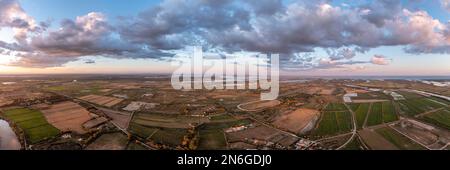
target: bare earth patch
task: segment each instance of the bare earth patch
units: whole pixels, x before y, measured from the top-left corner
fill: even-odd
[[[301,108],[287,114],[282,115],[276,118],[277,119],[273,122],[273,126],[274,125],[281,128],[295,133],[299,133],[306,127],[310,124],[310,122],[314,120],[315,117],[318,117],[320,112],[316,110],[310,109]]]
[[[398,148],[387,140],[377,133],[369,129],[365,129],[358,132],[358,133],[366,144],[373,150],[398,150]]]
[[[352,100],[353,103],[370,103],[385,102],[390,100],[375,99],[368,99],[366,100],[363,99],[359,100]]]
[[[104,96],[96,95],[88,95],[86,96],[80,97],[79,99],[87,101],[91,103],[108,107],[111,107],[123,101],[124,99],[117,98],[113,97]]]
[[[240,109],[246,111],[259,111],[267,108],[274,107],[280,104],[281,104],[281,102],[277,100],[271,100],[269,101],[255,101],[242,104],[237,107]]]
[[[87,146],[86,150],[124,150],[128,141],[127,137],[124,134],[120,133],[111,133],[109,134],[104,134],[94,141],[94,142]]]
[[[56,104],[52,105],[47,109],[41,110],[48,122],[57,128],[62,131],[73,131],[83,135],[87,131],[83,129],[82,124],[91,119],[90,113],[86,109],[75,103],[71,102],[63,102]]]

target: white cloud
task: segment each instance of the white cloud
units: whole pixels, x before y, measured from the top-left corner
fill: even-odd
[[[380,65],[389,65],[391,60],[386,58],[385,56],[379,55],[374,55],[371,60],[372,65],[373,64]]]

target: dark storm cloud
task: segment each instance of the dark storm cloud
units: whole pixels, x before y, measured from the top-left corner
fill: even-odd
[[[232,1],[227,0],[221,1],[208,1],[204,0],[200,1],[189,0],[185,1],[170,0],[166,1],[155,7],[141,13],[134,19],[127,18],[120,28],[120,34],[126,39],[138,43],[145,43],[155,48],[167,50],[179,49],[189,45],[201,45],[202,35],[210,31],[222,31],[237,27],[240,29],[247,30],[251,29],[251,25],[248,22],[250,18],[249,12],[238,6]]]

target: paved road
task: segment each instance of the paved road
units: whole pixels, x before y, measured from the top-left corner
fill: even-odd
[[[357,128],[355,114],[351,109],[345,102],[344,104],[350,112],[352,116],[352,122],[353,126],[352,135],[347,141],[348,142],[346,142],[341,146],[336,149],[339,150],[345,147],[354,139],[357,134]]]

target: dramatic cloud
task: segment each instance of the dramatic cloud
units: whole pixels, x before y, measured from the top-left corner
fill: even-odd
[[[31,38],[30,42],[26,45],[28,49],[24,52],[18,54],[19,60],[11,63],[10,65],[33,67],[49,67],[60,66],[65,63],[78,60],[79,57],[88,56],[102,56],[116,58],[150,58],[155,55],[164,56],[164,54],[155,50],[147,49],[143,48],[141,45],[128,43],[118,38],[114,38],[113,33],[113,27],[108,24],[104,14],[92,12],[84,16],[77,17],[75,20],[71,20],[67,19],[62,21],[59,29],[54,31],[49,31],[44,34],[38,35]],[[23,46],[15,44],[4,44],[5,47],[10,46],[9,49],[19,49]]]
[[[13,43],[0,42],[0,47],[15,52],[19,59],[11,65],[46,67],[51,66],[59,66],[67,62],[77,60],[84,56],[100,56],[116,58],[154,58],[159,59],[169,56],[175,51],[184,49],[188,46],[200,45],[209,51],[217,51],[230,54],[238,52],[277,53],[281,54],[281,65],[287,69],[337,68],[350,65],[371,64],[387,65],[390,60],[380,55],[375,56],[369,61],[353,61],[355,57],[374,48],[385,46],[402,46],[406,52],[415,54],[426,53],[450,53],[450,24],[437,20],[424,11],[416,8],[410,9],[399,0],[385,0],[371,1],[348,5],[334,5],[326,0],[315,1],[301,0],[287,3],[280,0],[228,0],[218,1],[196,0],[167,0],[132,17],[123,17],[113,26],[103,14],[95,12],[77,17],[73,20],[68,19],[61,21],[59,29],[48,30],[49,22],[36,23],[31,17],[27,15],[15,0],[0,0],[0,27],[10,27],[14,29],[17,42]],[[320,56],[310,55],[319,50],[326,51],[328,56]],[[443,6],[448,7],[448,0],[441,0]]]
[[[229,29],[238,27],[240,29],[247,30],[252,28],[248,22],[250,18],[249,12],[234,4],[233,1],[226,0],[222,1],[205,1],[189,0],[185,1],[169,0],[161,3],[161,4],[142,13],[134,20],[127,18],[120,28],[121,35],[132,42],[141,43],[145,43],[155,48],[167,50],[179,49],[183,48],[187,45],[200,45],[203,34],[212,31],[221,32]]]
[[[41,31],[41,28],[38,26],[33,18],[27,15],[16,0],[0,0],[0,28],[2,27],[6,27],[13,28],[14,34],[14,38],[20,43],[25,43],[27,36],[28,32],[36,32]]]

